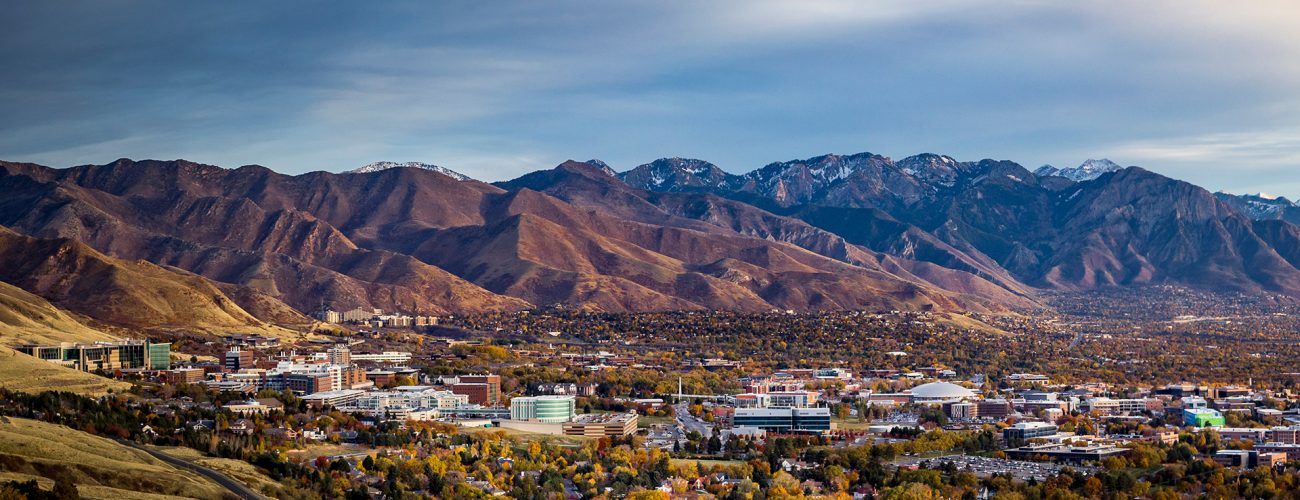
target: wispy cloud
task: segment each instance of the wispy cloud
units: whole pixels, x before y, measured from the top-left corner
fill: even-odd
[[[954,1],[806,1],[614,2],[575,0],[559,2],[348,4],[309,9],[292,3],[182,6],[156,2],[69,7],[29,2],[8,11],[14,28],[0,33],[0,62],[8,71],[0,86],[7,119],[0,122],[0,157],[62,165],[107,161],[122,156],[190,159],[226,165],[258,162],[284,171],[339,170],[381,159],[429,161],[491,181],[571,158],[600,157],[623,169],[661,156],[698,155],[732,170],[747,170],[776,159],[865,150],[897,156],[932,150],[966,158],[998,157],[1034,165],[1105,156],[1218,188],[1259,181],[1258,175],[1298,175],[1277,170],[1300,165],[1300,121],[1294,89],[1300,86],[1300,8],[1286,0],[1229,4],[1205,0],[1144,2]]]

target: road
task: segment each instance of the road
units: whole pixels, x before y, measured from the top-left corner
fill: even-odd
[[[239,498],[246,500],[265,500],[268,498],[256,492],[242,483],[236,481],[221,473],[206,467],[180,459],[152,449],[140,446],[131,441],[119,440],[121,444],[143,451],[160,460],[170,465],[186,469],[197,473],[213,481],[226,489]]]
[[[1076,347],[1083,341],[1084,335],[1081,329],[1080,331],[1077,332],[1075,337],[1067,347],[1066,350],[1067,352],[1071,351]]]
[[[683,434],[687,433],[692,430],[698,432],[706,439],[713,435],[713,426],[690,415],[686,403],[678,403],[675,413],[678,426],[684,429]]]

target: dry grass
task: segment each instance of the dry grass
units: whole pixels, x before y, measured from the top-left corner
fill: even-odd
[[[174,457],[212,469],[246,485],[258,492],[273,492],[279,488],[279,484],[252,465],[244,461],[206,456],[194,449],[185,447],[152,447],[155,449]]]
[[[337,444],[325,443],[311,443],[299,448],[286,451],[286,455],[290,461],[301,463],[305,463],[313,461],[317,458],[322,456],[331,457],[329,456],[347,455],[359,453],[375,453],[376,450],[365,445],[346,443]]]
[[[21,353],[0,345],[0,386],[12,390],[31,393],[55,390],[76,393],[88,396],[100,396],[111,391],[120,392],[128,389],[132,386],[127,383],[68,368]]]
[[[561,446],[580,446],[595,439],[587,437],[559,435],[529,432],[523,430],[498,427],[490,428],[465,428],[459,429],[459,432],[469,434],[488,434],[501,433],[507,436],[518,438],[521,442],[528,443],[536,441]]]
[[[159,498],[151,495],[173,495],[204,499],[222,499],[226,490],[202,477],[172,467],[141,451],[124,446],[113,441],[61,426],[32,420],[12,418],[0,423],[0,472],[50,478],[65,476],[70,477],[79,489],[88,488],[87,494],[97,496],[93,490],[104,493],[103,498]],[[101,488],[120,491],[96,490]]]
[[[25,291],[8,283],[0,282],[0,345],[13,346],[29,343],[39,343],[44,344],[64,342],[81,342],[85,343],[115,340],[113,336],[85,325],[73,316],[55,307],[45,299]]]
[[[82,498],[91,499],[118,500],[166,500],[188,498],[184,496],[176,496],[155,494],[137,491],[125,490],[103,486],[85,485],[77,485],[78,491]],[[43,490],[51,490],[55,482],[48,478],[36,475],[8,472],[0,472],[0,483],[11,481],[25,482],[34,479]]]

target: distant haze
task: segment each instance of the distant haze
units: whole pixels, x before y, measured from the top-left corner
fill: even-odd
[[[1300,21],[1300,7],[1286,0],[1235,3],[1173,0],[1152,2],[830,1],[590,2],[407,2],[328,5],[287,2],[174,3],[170,2],[16,2],[6,6],[7,29],[0,31],[4,120],[0,121],[0,159],[66,166],[131,158],[185,159],[232,167],[255,162],[285,173],[346,170],[382,160],[426,162],[485,180],[503,180],[572,159],[601,158],[620,172],[667,155],[705,159],[730,172],[748,172],[768,162],[867,151],[899,158],[922,152],[944,153],[961,160],[1008,159],[1032,169],[1044,164],[1073,168],[1088,158],[1109,158],[1122,165],[1137,165],[1216,190],[1300,196]]]

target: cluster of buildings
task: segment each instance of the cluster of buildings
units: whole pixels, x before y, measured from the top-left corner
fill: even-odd
[[[421,315],[413,316],[402,314],[386,314],[380,309],[370,309],[357,308],[347,311],[337,311],[330,309],[323,309],[314,315],[317,320],[335,324],[358,324],[377,329],[382,328],[408,328],[434,326],[438,324],[438,318],[434,316],[425,316]]]
[[[375,386],[367,377],[365,369],[354,364],[348,347],[339,344],[326,352],[309,355],[300,355],[294,352],[286,353],[266,363],[259,363],[255,358],[253,351],[235,346],[225,353],[221,371],[208,374],[210,378],[203,381],[224,390],[289,390],[303,394],[345,389],[360,389]]]
[[[541,395],[528,397],[515,397],[510,400],[509,411],[510,419],[499,422],[502,427],[532,432],[563,435],[594,437],[623,437],[636,433],[639,417],[635,412],[617,413],[576,414],[576,397],[569,395]]]
[[[140,370],[168,370],[171,365],[171,344],[152,342],[148,340],[128,340],[115,342],[98,342],[91,344],[69,343],[61,343],[57,345],[37,345],[33,344],[16,346],[17,351],[54,363],[83,371]]]

